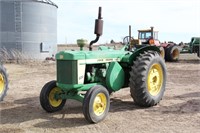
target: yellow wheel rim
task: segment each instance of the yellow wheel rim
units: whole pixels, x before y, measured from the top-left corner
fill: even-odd
[[[4,91],[5,83],[4,77],[3,76],[1,72],[0,75],[0,94]]]
[[[51,105],[51,106],[56,107],[57,107],[62,103],[62,99],[55,99],[55,95],[58,94],[62,93],[62,91],[57,87],[56,87],[52,89],[49,94],[49,101]]]
[[[107,99],[104,93],[100,93],[95,97],[93,105],[93,110],[95,114],[95,115],[99,116],[103,114],[105,112],[106,108],[107,104],[106,106],[107,102]]]
[[[160,91],[162,87],[163,79],[163,73],[162,68],[160,64],[153,64],[150,69],[148,75],[148,82],[147,80],[148,85],[148,89],[149,93],[153,96],[156,96]]]
[[[179,51],[180,50],[177,49],[173,50],[172,55],[173,59],[178,59],[179,55]]]
[[[163,48],[160,52],[162,53],[160,53],[162,58],[164,59],[165,55],[165,52]]]

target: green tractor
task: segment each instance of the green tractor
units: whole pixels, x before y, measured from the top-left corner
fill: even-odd
[[[192,37],[190,42],[183,46],[182,51],[181,49],[181,53],[197,53],[197,55],[200,59],[200,37]]]
[[[99,37],[102,35],[103,27],[103,21],[101,15],[101,6],[99,9],[98,18],[95,22],[95,29],[96,39],[90,42],[89,51],[83,51],[81,47],[79,51],[62,51],[56,54],[57,70],[57,79],[46,83],[42,89],[40,95],[40,103],[43,109],[48,112],[55,112],[61,110],[64,106],[67,99],[73,99],[82,102],[83,108],[82,108],[85,119],[90,123],[97,123],[103,120],[109,112],[110,104],[110,95],[112,92],[119,91],[121,88],[130,87],[130,92],[135,104],[144,107],[150,107],[158,104],[162,98],[165,90],[166,80],[166,68],[164,60],[160,55],[159,47],[143,45],[139,45],[131,49],[127,42],[121,50],[115,50],[101,45],[98,50],[92,52],[92,44],[98,41]],[[85,40],[78,40],[79,46],[83,47],[86,42]]]
[[[8,79],[7,76],[8,78],[6,70],[1,63],[0,61],[0,101],[4,101],[3,100],[6,95],[6,93],[8,89]]]

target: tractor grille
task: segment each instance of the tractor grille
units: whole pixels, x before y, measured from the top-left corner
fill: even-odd
[[[77,82],[77,61],[65,60],[57,60],[57,82],[63,84],[77,84],[78,80]]]

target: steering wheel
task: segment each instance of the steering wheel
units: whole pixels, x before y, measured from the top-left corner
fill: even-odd
[[[128,44],[131,45],[129,44],[132,39],[133,41],[133,37],[127,36],[123,38],[123,43],[124,45]]]

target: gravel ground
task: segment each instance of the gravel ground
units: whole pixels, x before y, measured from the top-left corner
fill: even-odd
[[[9,74],[9,89],[5,98],[4,101],[0,102],[0,133],[27,133],[52,132],[89,133],[104,133],[117,132],[121,133],[146,132],[150,133],[159,132],[168,132],[166,133],[175,132],[183,133],[194,132],[200,132],[200,59],[195,55],[183,54],[179,62],[175,63],[166,63],[167,69],[167,81],[165,94],[161,102],[156,106],[148,108],[142,108],[135,105],[130,95],[129,88],[125,88],[111,95],[111,105],[109,113],[105,120],[97,124],[88,124],[83,115],[82,110],[82,104],[76,101],[71,100],[67,100],[66,104],[63,110],[55,113],[46,113],[41,107],[39,101],[39,95],[41,89],[45,83],[56,78],[56,68],[55,63],[38,63],[18,65],[16,64],[4,64]]]

